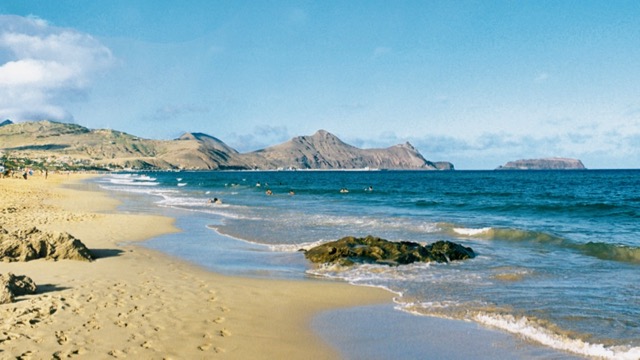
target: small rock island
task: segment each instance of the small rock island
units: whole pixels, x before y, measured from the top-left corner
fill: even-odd
[[[577,159],[555,157],[553,158],[531,159],[525,159],[507,162],[504,166],[500,166],[495,170],[584,170],[586,169],[582,162]]]

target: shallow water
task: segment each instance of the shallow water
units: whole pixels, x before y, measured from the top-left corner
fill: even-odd
[[[158,206],[186,210],[194,215],[184,217],[182,227],[199,228],[203,234],[177,247],[170,238],[153,242],[152,246],[184,257],[215,270],[279,277],[316,276],[339,278],[356,284],[382,286],[401,294],[397,306],[407,312],[466,320],[498,328],[547,346],[587,356],[636,359],[640,357],[640,285],[637,280],[640,267],[640,171],[530,171],[526,172],[492,171],[421,172],[403,171],[333,172],[194,172],[115,175],[100,180],[101,186],[113,190],[146,195]],[[372,265],[349,268],[313,268],[304,262],[298,249],[349,235],[364,236],[369,234],[396,241],[432,242],[439,239],[452,240],[473,248],[479,256],[472,260],[447,264],[417,264],[392,268]],[[238,257],[222,264],[212,260],[221,247],[237,250]],[[244,241],[231,241],[209,229],[206,225],[213,225],[218,232]],[[221,198],[222,204],[209,204],[208,199]],[[233,271],[234,266],[256,262],[257,266],[242,265]]]

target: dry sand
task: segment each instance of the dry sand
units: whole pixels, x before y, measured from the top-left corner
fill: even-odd
[[[99,258],[91,263],[70,260],[54,261],[39,260],[22,263],[0,263],[0,272],[30,276],[39,286],[38,294],[18,297],[16,303],[0,305],[0,358],[40,359],[67,358],[105,359],[114,358],[157,359],[206,359],[217,358],[240,359],[334,359],[340,356],[313,332],[309,325],[314,314],[322,310],[391,301],[391,295],[382,290],[321,281],[284,281],[240,278],[218,275],[131,243],[178,230],[173,225],[173,219],[157,216],[115,213],[118,202],[103,193],[68,189],[61,184],[82,180],[82,176],[50,175],[48,179],[36,176],[28,180],[0,179],[0,225],[9,230],[34,226],[42,230],[66,231],[79,239]]]

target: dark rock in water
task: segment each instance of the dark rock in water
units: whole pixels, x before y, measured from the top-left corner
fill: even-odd
[[[0,304],[11,303],[14,301],[15,296],[18,296],[35,293],[37,288],[36,285],[32,279],[26,276],[15,275],[11,273],[0,274]]]
[[[432,258],[439,262],[446,262],[458,260],[463,260],[473,258],[475,257],[475,252],[469,247],[465,247],[459,244],[448,241],[444,241],[440,240],[432,244],[425,246],[430,252]]]
[[[425,247],[418,243],[405,241],[395,242],[371,236],[363,238],[347,237],[317,246],[305,252],[305,257],[315,263],[325,263],[349,266],[358,263],[368,263],[385,264],[394,266],[416,262],[445,262],[468,259],[476,256],[471,248],[447,241],[438,241]]]
[[[54,233],[56,232],[43,232],[34,227],[29,229],[23,229],[12,232],[8,232],[0,226],[0,261],[8,262],[21,261],[28,261],[42,258],[54,260],[70,259],[71,260],[92,261],[92,257],[90,252],[82,242],[66,232]]]

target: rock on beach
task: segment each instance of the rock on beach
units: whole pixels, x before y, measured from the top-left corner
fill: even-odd
[[[418,243],[405,241],[395,242],[372,236],[368,236],[364,238],[345,237],[336,241],[326,243],[305,251],[305,257],[313,263],[324,263],[348,266],[360,263],[367,263],[384,264],[394,266],[408,264],[415,262],[445,262],[468,259],[475,257],[474,251],[470,248],[448,241],[441,240],[429,245],[424,246]]]
[[[92,261],[93,258],[90,252],[84,244],[70,234],[65,232],[43,232],[34,227],[26,229],[21,229],[10,232],[0,226],[0,261],[8,262],[23,261],[28,261],[42,258],[53,260],[60,260],[65,259],[87,261]]]
[[[37,287],[32,279],[23,275],[15,275],[11,273],[6,274],[0,274],[0,304],[13,303],[16,296],[31,294],[35,294]]]

